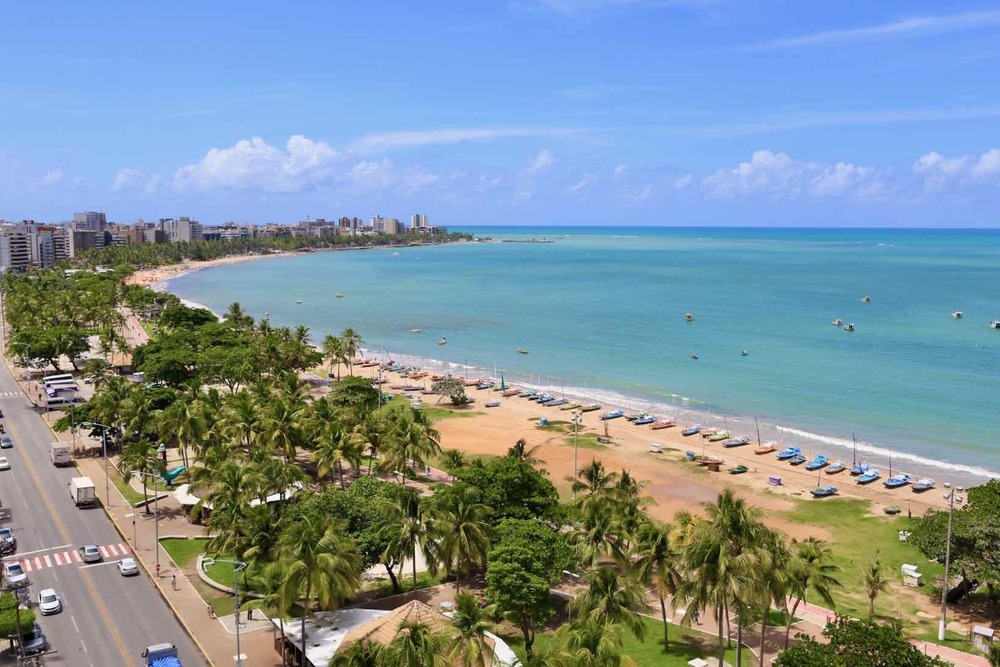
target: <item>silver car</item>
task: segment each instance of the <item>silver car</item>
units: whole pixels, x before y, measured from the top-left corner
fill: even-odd
[[[127,558],[123,558],[117,562],[119,571],[122,576],[129,576],[138,575],[139,572],[137,564],[134,558],[129,557]]]
[[[103,557],[98,546],[93,544],[89,545],[86,545],[80,548],[80,552],[83,560],[86,563],[93,563],[102,561]]]

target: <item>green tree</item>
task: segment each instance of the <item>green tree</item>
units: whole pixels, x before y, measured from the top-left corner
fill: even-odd
[[[384,557],[400,563],[406,558],[410,559],[412,571],[412,590],[415,594],[417,587],[416,554],[418,547],[424,556],[429,572],[435,573],[439,558],[439,534],[425,504],[415,490],[398,486],[398,491],[392,501],[383,503],[384,518],[387,525],[396,527],[386,547]]]
[[[315,604],[324,609],[330,609],[356,594],[360,587],[360,560],[351,541],[343,535],[340,523],[318,522],[306,516],[300,516],[289,522],[284,528],[278,541],[279,561],[283,563],[286,569],[282,590],[282,596],[286,607],[296,602],[302,605],[301,630],[302,643],[301,647],[302,665],[306,664],[305,644],[306,640],[305,623]]]
[[[655,587],[660,605],[661,614],[663,621],[663,635],[664,651],[667,652],[669,645],[669,626],[666,602],[668,595],[672,600],[679,591],[683,578],[681,554],[671,539],[671,526],[650,521],[642,525],[636,536],[634,568],[642,582]]]
[[[826,626],[824,633],[829,639],[829,643],[821,643],[803,633],[797,636],[799,643],[780,654],[773,663],[777,667],[859,667],[864,666],[883,667],[946,667],[947,663],[924,654],[907,639],[897,627],[879,624],[871,620],[861,620],[839,617]]]
[[[496,523],[505,518],[536,519],[559,521],[562,517],[557,491],[546,475],[525,462],[509,457],[498,457],[481,466],[471,466],[456,472],[457,478],[479,488],[483,503],[493,508],[492,518]]]
[[[785,567],[787,591],[796,599],[788,615],[785,637],[785,648],[788,649],[791,626],[799,605],[810,591],[815,592],[825,604],[832,608],[836,607],[831,590],[841,585],[836,576],[840,569],[833,561],[833,553],[828,542],[809,536],[803,541],[793,540],[791,547],[791,556]]]
[[[514,458],[531,465],[537,465],[544,462],[537,458],[536,454],[541,447],[540,444],[530,448],[527,442],[524,438],[520,438],[510,447],[506,456]]]
[[[331,335],[324,336],[322,347],[322,353],[325,359],[329,361],[331,374],[341,363],[347,362],[343,340],[339,337]],[[336,377],[339,379],[339,372]]]
[[[436,528],[440,536],[439,549],[442,559],[455,576],[456,593],[459,589],[462,576],[470,576],[474,568],[481,568],[485,566],[486,557],[490,547],[490,528],[486,520],[491,511],[489,507],[479,502],[480,496],[479,490],[462,482],[449,487],[440,488],[433,496],[432,509],[437,522]]]
[[[461,592],[456,595],[453,621],[459,632],[455,642],[448,655],[462,667],[494,667],[495,655],[491,645],[491,639],[487,636],[487,632],[497,633],[500,627],[489,621],[486,613],[475,596],[467,592]]]
[[[864,588],[869,601],[869,618],[874,618],[875,614],[875,602],[878,595],[889,590],[890,583],[886,575],[877,552],[874,559],[862,568],[862,578],[861,582]]]
[[[122,450],[117,466],[118,472],[128,481],[134,473],[140,473],[143,487],[144,506],[148,506],[149,501],[147,491],[148,476],[161,474],[166,470],[161,458],[157,453],[157,446],[148,440],[142,438],[141,440],[127,441]]]
[[[340,336],[343,348],[343,352],[349,367],[349,374],[353,375],[353,362],[355,357],[361,350],[361,346],[364,342],[359,333],[352,328],[346,328],[341,332]]]
[[[432,381],[431,390],[441,397],[447,397],[453,406],[463,406],[469,404],[472,400],[466,395],[463,381],[457,378],[447,376]]]
[[[383,656],[384,664],[402,667],[445,667],[449,664],[447,660],[447,647],[452,641],[448,635],[435,631],[427,625],[418,623],[404,622],[401,626],[392,642],[385,647]]]
[[[593,618],[586,617],[563,626],[556,632],[556,640],[560,646],[560,655],[555,662],[560,667],[630,667],[637,664],[635,660],[625,654],[624,645],[623,626],[613,623],[603,623]]]
[[[587,590],[570,601],[570,610],[579,618],[586,617],[603,625],[617,624],[627,628],[639,639],[643,639],[643,624],[640,615],[649,609],[645,599],[645,589],[638,579],[628,574],[622,575],[614,567],[604,566],[586,575]]]
[[[365,640],[361,640],[341,647],[330,662],[330,667],[387,667],[387,653],[382,645]]]
[[[521,631],[527,655],[531,657],[536,630],[544,626],[553,613],[548,582],[524,566],[509,547],[503,551],[497,550],[491,552],[487,570],[485,594],[488,600],[504,618],[515,625]]]

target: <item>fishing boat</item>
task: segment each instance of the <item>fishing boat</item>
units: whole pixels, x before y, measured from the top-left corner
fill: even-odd
[[[708,437],[709,442],[717,442],[729,439],[731,434],[726,430],[721,430]]]
[[[755,455],[761,455],[773,452],[778,450],[778,446],[776,442],[770,440],[769,442],[756,446],[753,451]]]
[[[655,422],[651,425],[651,429],[658,430],[667,428],[672,427],[676,425],[674,418],[665,418],[659,420]]]
[[[841,461],[837,461],[830,465],[826,468],[825,473],[829,475],[843,472],[846,468],[846,465]]]
[[[794,447],[789,447],[782,450],[776,454],[778,460],[787,460],[801,453],[800,447],[796,447],[792,446]]]
[[[560,410],[566,411],[570,410],[574,410],[581,407],[579,403],[572,402],[567,404],[560,407]]]
[[[884,486],[889,489],[892,489],[901,487],[911,483],[912,479],[909,474],[900,474],[891,477],[884,481]]]
[[[826,456],[821,454],[806,463],[805,468],[811,471],[820,469],[830,464]]]
[[[657,418],[652,415],[644,415],[636,419],[632,423],[639,426],[651,424],[655,422]]]
[[[622,410],[614,410],[601,415],[600,419],[606,421],[607,421],[623,417],[624,414]]]
[[[832,496],[837,493],[837,488],[831,485],[827,485],[811,490],[810,493],[816,498],[822,498]]]
[[[596,411],[601,409],[601,405],[597,404],[590,404],[580,408],[580,412],[587,412]]]
[[[517,352],[520,354],[527,355],[529,351],[524,348],[518,348]]]
[[[872,467],[868,464],[859,463],[853,465],[850,470],[850,476],[857,476],[862,475],[869,471]]]
[[[702,429],[700,432],[701,436],[706,439],[716,434],[720,429],[713,427],[711,427],[706,429]]]
[[[901,513],[901,508],[897,506],[887,506],[883,508],[884,513],[888,515],[897,515]]]
[[[953,311],[955,312],[951,313],[951,317],[955,319],[961,319],[964,315],[962,311]]]
[[[845,331],[850,332],[856,331],[855,330],[855,326],[853,323],[849,323],[843,327]]]
[[[793,456],[788,460],[789,464],[793,466],[797,466],[802,464],[806,462],[805,456],[800,453]]]
[[[502,396],[507,397],[512,397],[520,394],[522,390],[518,388],[512,388],[502,392]]]
[[[730,448],[743,446],[749,444],[750,440],[750,436],[742,435],[732,438],[728,439],[723,442],[723,447]]]
[[[335,298],[344,298],[344,294],[340,293],[336,293],[335,296]]]
[[[745,465],[742,464],[728,469],[729,474],[733,475],[740,474],[747,472],[750,469]]]
[[[682,436],[692,436],[698,434],[701,430],[701,425],[696,424],[688,427],[682,430]]]
[[[696,463],[701,466],[720,465],[724,463],[724,459],[720,457],[716,456],[707,456],[696,459]]]
[[[870,303],[871,301],[871,297],[866,295],[860,300],[865,303]]]
[[[688,312],[689,313],[686,313],[684,317],[685,321],[690,322],[694,321],[694,317],[692,313]]]
[[[927,478],[920,478],[912,487],[912,491],[916,493],[921,493],[932,489],[935,487],[935,483],[933,479]]]
[[[996,319],[992,321],[991,321],[989,325],[991,329],[1000,329],[1000,319]]]
[[[840,327],[843,323],[843,321],[841,318],[837,318],[832,321],[832,325],[836,327]]]
[[[438,341],[438,345],[443,345],[447,344],[447,341],[445,337],[443,337]]]
[[[632,422],[645,416],[647,416],[647,413],[641,412],[636,413],[630,413],[624,417],[627,421]]]
[[[486,409],[487,408],[491,408],[498,407],[502,404],[501,403],[500,401],[492,401],[485,404]]]
[[[476,385],[475,388],[478,390],[483,390],[492,388],[494,386],[494,382],[488,381]]]
[[[562,406],[568,403],[567,399],[561,398],[557,398],[546,402],[543,405],[550,407]]]
[[[423,330],[420,328],[410,328],[409,333],[413,334],[417,334],[422,333]]]
[[[534,390],[529,389],[522,391],[519,395],[520,397],[525,398],[530,398],[535,395],[536,395],[536,391]]]
[[[868,484],[877,480],[880,476],[880,472],[876,469],[869,467],[867,471],[861,475],[856,480],[858,484],[863,485]]]

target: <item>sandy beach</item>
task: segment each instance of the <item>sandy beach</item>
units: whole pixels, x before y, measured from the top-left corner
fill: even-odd
[[[127,277],[124,282],[133,285],[137,285],[160,291],[166,291],[166,281],[201,270],[222,265],[266,259],[296,256],[299,253],[287,252],[262,255],[238,255],[203,261],[188,261],[181,264],[175,264],[140,270]]]

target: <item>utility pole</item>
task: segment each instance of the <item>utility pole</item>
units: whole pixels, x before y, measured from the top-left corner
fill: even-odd
[[[576,498],[576,482],[578,474],[578,429],[582,416],[580,412],[573,411],[572,421],[574,425],[574,456],[573,473],[574,483],[572,495],[574,501]]]
[[[233,572],[234,590],[235,599],[234,614],[236,641],[236,660],[235,667],[243,667],[243,657],[241,653],[240,624],[240,601],[238,585],[238,574],[247,567],[247,563],[242,561],[223,559],[204,558],[202,561],[202,568],[207,571],[207,568],[216,563],[228,563],[234,566]]]
[[[953,520],[954,501],[956,489],[952,488],[949,494],[949,516],[946,543],[946,556],[944,576],[942,587],[941,610],[941,618],[938,630],[938,641],[944,641],[946,632],[947,598],[949,583],[950,556]]]

